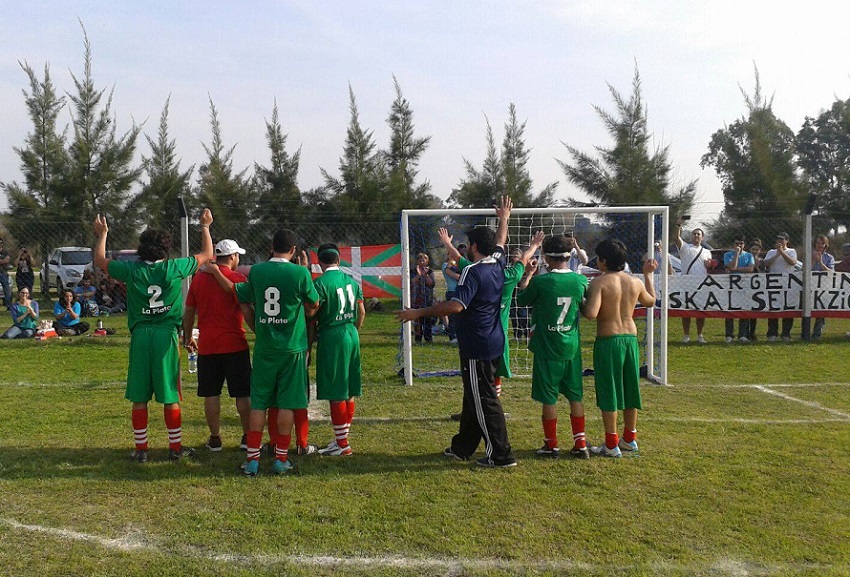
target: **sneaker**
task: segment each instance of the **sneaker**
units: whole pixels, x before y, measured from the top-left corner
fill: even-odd
[[[634,452],[638,452],[638,445],[635,439],[634,441],[628,442],[621,438],[619,441],[618,447],[621,451]]]
[[[299,446],[296,449],[296,454],[300,456],[306,456],[311,455],[317,453],[318,449],[316,445],[312,444],[309,444],[303,447]]]
[[[134,450],[130,456],[130,460],[140,463],[146,463],[148,460],[148,450]]]
[[[349,456],[353,455],[353,451],[350,446],[342,447],[337,446],[333,449],[322,454],[325,456]]]
[[[707,340],[705,338],[701,333],[699,336],[698,334],[697,340],[698,344],[707,344]]]
[[[463,457],[458,455],[453,451],[451,447],[447,447],[442,453],[444,456],[452,458],[459,461],[467,461],[469,457]]]
[[[244,475],[250,477],[255,477],[258,475],[259,467],[259,460],[250,460],[242,464],[241,469]]]
[[[750,342],[748,338],[743,336],[739,338],[739,341],[743,344],[749,343]]]
[[[732,343],[733,339],[733,337],[729,336],[728,335],[725,339],[725,343],[730,344],[728,343]]]
[[[220,452],[222,449],[222,442],[220,436],[214,436],[210,435],[204,446],[212,452]]]
[[[458,343],[457,339],[455,338],[450,338],[449,341],[450,344],[453,345],[457,345]]]
[[[767,337],[768,342],[775,342],[778,340],[776,336],[771,336]]]
[[[535,453],[537,456],[551,458],[557,458],[559,455],[559,447],[550,448],[548,444],[544,442],[543,446],[536,450]]]
[[[489,468],[508,468],[517,466],[517,460],[513,457],[509,457],[500,461],[496,461],[485,457],[477,460],[478,466]]]
[[[583,447],[578,447],[574,446],[569,453],[570,457],[579,459],[586,460],[590,459],[590,453],[587,446]]]
[[[295,467],[291,461],[280,461],[279,459],[275,459],[272,465],[272,472],[277,475],[281,475],[289,473],[295,471]]]
[[[178,461],[185,457],[194,457],[195,453],[195,449],[188,447],[183,446],[180,450],[169,449],[169,461]]]
[[[687,344],[690,343],[690,337],[686,335],[682,338],[682,342],[683,344]]]
[[[268,441],[261,446],[261,454],[266,454],[266,455],[274,457],[276,453],[276,446]]]
[[[598,446],[594,446],[590,447],[590,452],[594,455],[598,456],[616,458],[620,458],[622,455],[621,451],[619,447],[615,447],[612,449],[608,448],[604,443]]]
[[[458,423],[461,419],[461,413],[451,414],[450,419],[453,421],[457,421]]]
[[[318,454],[323,455],[327,454],[337,449],[338,445],[336,440],[332,440],[328,445],[323,448],[318,450]]]
[[[247,451],[247,435],[243,434],[240,442],[239,449],[243,451]]]

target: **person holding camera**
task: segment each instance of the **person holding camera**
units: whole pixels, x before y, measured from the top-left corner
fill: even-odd
[[[9,265],[11,260],[10,256],[5,252],[2,237],[0,237],[0,286],[2,286],[3,292],[3,303],[6,307],[7,310],[12,310],[11,288],[9,276],[7,270],[7,265]]]
[[[425,253],[418,253],[416,267],[411,273],[411,307],[417,309],[430,307],[434,302],[435,275],[429,264],[429,256]],[[435,317],[427,316],[414,323],[415,341],[420,343],[424,339],[427,344],[433,341],[432,329]]]
[[[25,288],[32,294],[35,278],[33,268],[33,264],[31,255],[26,246],[21,246],[16,264],[16,284],[19,291]]]
[[[771,249],[766,255],[763,262],[770,273],[774,273],[789,274],[797,266],[797,255],[795,249],[788,247],[789,235],[785,232],[781,232],[776,236],[775,248]],[[782,328],[781,337],[784,342],[789,342],[791,338],[790,334],[794,321],[793,317],[782,318]],[[777,318],[769,318],[767,335],[768,341],[773,342],[777,340],[779,323]]]
[[[753,255],[744,249],[745,243],[743,235],[737,235],[734,240],[734,248],[724,254],[723,259],[724,265],[728,273],[753,273],[755,268],[755,261]],[[741,343],[747,343],[751,340],[750,327],[750,319],[743,319],[739,319],[738,338]],[[734,319],[728,317],[725,321],[725,343],[731,343],[734,339]]]
[[[678,249],[682,269],[680,274],[698,277],[707,277],[710,262],[712,258],[711,251],[702,246],[704,238],[704,231],[698,227],[691,231],[692,243],[685,243],[681,236],[684,221],[691,219],[689,215],[684,215],[677,218],[676,225],[676,237],[675,242]],[[707,342],[703,334],[705,322],[705,317],[698,317],[696,321],[697,333],[697,342],[703,345]],[[682,317],[683,335],[682,343],[690,343],[690,317]]]

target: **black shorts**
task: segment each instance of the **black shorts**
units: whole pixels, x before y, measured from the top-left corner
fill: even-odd
[[[223,384],[226,378],[230,398],[245,397],[250,397],[251,365],[249,349],[230,353],[203,355],[198,355],[198,397],[211,397],[220,396],[223,388]]]

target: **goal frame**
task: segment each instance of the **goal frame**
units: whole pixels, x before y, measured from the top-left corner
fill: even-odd
[[[655,307],[646,308],[646,329],[647,341],[646,346],[647,378],[655,384],[668,385],[667,362],[668,346],[668,270],[666,265],[670,241],[669,234],[669,206],[628,206],[624,207],[598,207],[582,208],[562,207],[540,208],[514,208],[510,216],[567,214],[584,215],[597,214],[601,215],[614,214],[646,214],[647,233],[646,254],[654,254],[654,218],[661,217],[661,232],[662,262],[658,264],[658,278],[660,286],[655,287],[660,296],[660,317],[655,319]],[[402,306],[406,309],[411,307],[410,274],[411,270],[410,233],[409,223],[412,217],[478,216],[492,217],[494,213],[493,209],[406,209],[401,212],[402,294]],[[403,364],[403,375],[406,385],[412,386],[414,377],[412,341],[413,331],[412,322],[402,324]],[[656,343],[655,326],[656,321],[660,326],[660,343]],[[658,344],[658,371],[655,370],[655,345]]]

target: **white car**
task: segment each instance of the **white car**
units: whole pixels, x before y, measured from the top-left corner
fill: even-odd
[[[59,291],[67,287],[76,286],[80,282],[85,271],[93,268],[93,257],[92,250],[87,247],[60,247],[50,252],[40,272],[42,290],[46,295],[51,287],[55,287]]]

